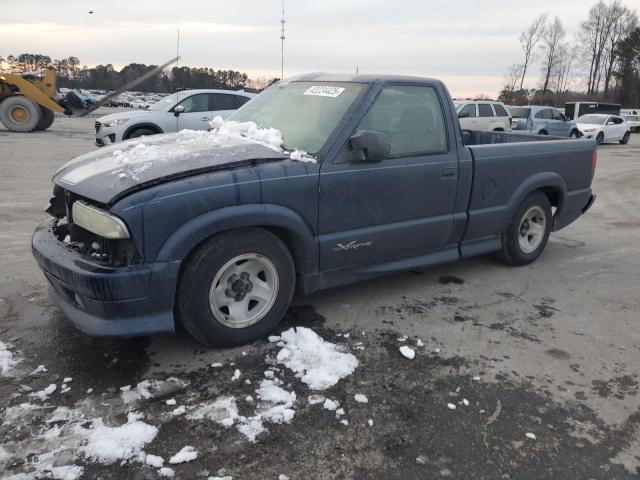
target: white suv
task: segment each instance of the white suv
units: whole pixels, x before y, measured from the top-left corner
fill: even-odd
[[[174,132],[185,129],[200,130],[206,130],[210,128],[209,122],[216,116],[226,117],[252,98],[255,94],[242,91],[236,91],[204,89],[177,92],[164,98],[145,110],[125,111],[100,117],[95,123],[96,140],[95,145],[101,146],[145,135],[153,135],[159,133]]]
[[[454,100],[454,102],[460,123],[461,129],[466,130],[499,131],[510,132],[512,118],[509,112],[503,103],[494,101],[482,100]]]

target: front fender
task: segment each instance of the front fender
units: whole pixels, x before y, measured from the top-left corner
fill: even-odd
[[[282,206],[269,204],[246,204],[244,205],[227,207],[211,211],[194,218],[185,223],[172,234],[163,245],[157,255],[157,261],[168,261],[183,260],[191,250],[207,238],[221,232],[246,227],[263,227],[274,229],[276,234],[280,233],[285,236],[284,240],[290,249],[296,266],[296,270],[300,273],[308,273],[317,271],[318,265],[318,247],[317,240],[308,224],[299,214],[288,208]]]

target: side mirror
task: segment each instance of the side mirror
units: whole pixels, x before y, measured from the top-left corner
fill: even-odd
[[[469,116],[469,112],[467,111],[462,111],[458,113],[458,118],[467,118]]]
[[[178,116],[185,111],[185,107],[181,105],[177,105],[179,106],[174,107],[174,114],[176,117]]]
[[[389,158],[391,150],[391,145],[384,134],[380,132],[367,130],[361,130],[350,137],[349,142],[354,155],[353,160],[376,162]]]

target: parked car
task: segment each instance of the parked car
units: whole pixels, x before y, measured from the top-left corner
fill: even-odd
[[[152,135],[160,133],[175,132],[183,129],[200,130],[209,130],[209,123],[216,114],[225,118],[256,95],[242,91],[235,91],[208,89],[202,89],[177,92],[164,98],[143,111],[129,111],[111,114],[98,118],[95,124],[96,146],[102,146],[146,135]]]
[[[618,116],[603,114],[590,114],[579,117],[575,122],[583,135],[588,138],[595,138],[597,143],[600,144],[604,142],[619,141],[620,144],[627,144],[630,137],[630,127],[624,118]]]
[[[508,108],[513,118],[512,125],[513,131],[524,132],[542,135],[549,135],[574,138],[577,138],[581,136],[580,132],[575,123],[567,119],[561,110],[554,107],[538,106],[523,106],[515,107],[509,106]]]
[[[624,115],[623,117],[629,126],[630,131],[633,133],[640,133],[640,115]]]
[[[218,131],[165,134],[111,146],[83,155],[63,166],[54,176],[54,194],[48,211],[54,218],[36,229],[32,243],[35,258],[51,285],[51,297],[67,317],[83,331],[96,335],[141,335],[174,331],[177,321],[204,344],[238,345],[268,334],[284,316],[296,288],[307,294],[393,272],[424,267],[494,252],[509,265],[527,265],[540,256],[551,232],[563,229],[587,211],[595,200],[591,190],[597,154],[595,141],[558,139],[542,136],[461,130],[455,108],[444,84],[437,80],[399,76],[306,74],[274,85],[238,110]],[[220,133],[237,131],[246,126],[245,136]]]
[[[460,123],[462,129],[489,131],[496,131],[511,132],[511,115],[503,103],[494,101],[474,100],[456,100],[455,103],[457,113]]]

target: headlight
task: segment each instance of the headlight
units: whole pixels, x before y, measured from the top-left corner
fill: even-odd
[[[128,118],[117,118],[119,119],[110,120],[102,123],[106,127],[114,127],[125,123],[130,119]]]
[[[73,203],[72,211],[73,223],[84,229],[107,239],[125,239],[130,237],[129,233],[123,221],[117,217],[105,211],[78,200]]]
[[[593,128],[588,128],[590,129],[584,129],[584,132],[591,133],[589,132],[593,132],[597,129]]]

